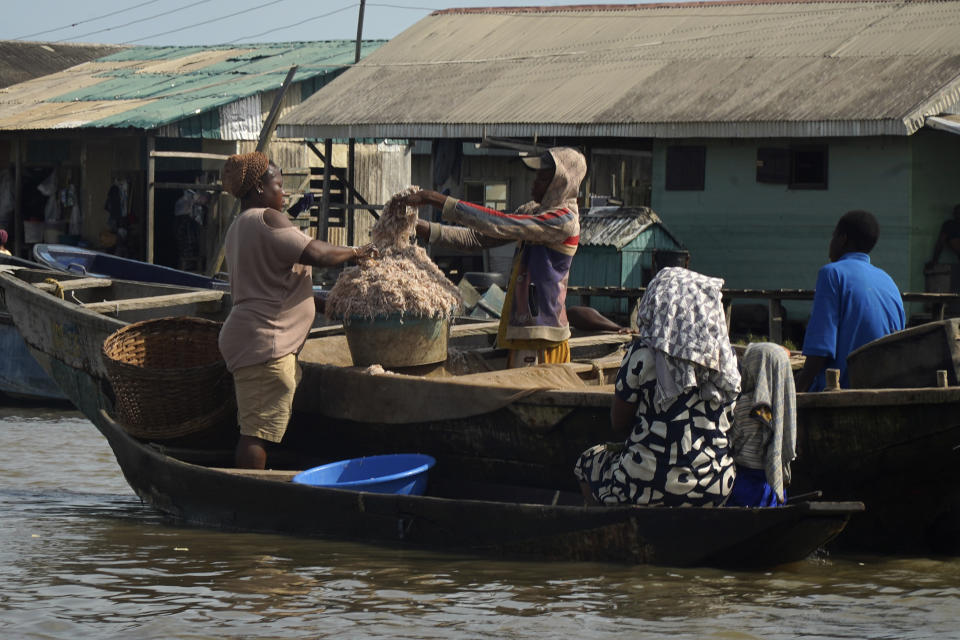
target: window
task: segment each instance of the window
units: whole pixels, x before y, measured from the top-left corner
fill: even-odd
[[[666,169],[665,186],[666,190],[681,190],[700,191],[704,190],[705,178],[705,146],[673,146],[667,148],[666,159]]]
[[[792,149],[791,176],[789,188],[794,189],[827,189],[827,146],[810,146],[808,147],[800,147]]]
[[[756,180],[761,183],[776,184],[787,184],[789,189],[826,189],[828,182],[828,150],[826,145],[807,145],[788,148],[758,148],[756,164]]]
[[[465,181],[464,187],[465,193],[465,200],[483,205],[488,208],[503,211],[507,208],[508,183],[504,182],[491,182]]]

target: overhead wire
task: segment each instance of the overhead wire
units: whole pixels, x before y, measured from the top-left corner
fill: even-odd
[[[58,43],[70,40],[79,40],[79,39],[113,30],[124,28],[131,25],[136,24],[172,14],[184,10],[191,9],[199,5],[213,1],[211,0],[193,0],[192,2],[173,9],[168,10],[162,13],[149,16],[111,27],[106,28],[80,35],[55,41],[53,42]]]
[[[198,22],[189,25],[142,37],[125,41],[123,44],[131,44],[167,35],[205,26],[214,22],[230,19],[243,14],[263,9],[282,2],[287,2],[290,0],[274,0],[264,3],[259,3],[255,6],[250,8],[233,12],[227,15]]]
[[[159,2],[161,0],[147,0],[147,1],[118,10],[83,20],[71,23],[63,26],[45,30],[13,38],[15,40],[21,40],[59,31],[110,17],[136,9],[141,7]]]
[[[345,11],[359,6],[359,3],[352,3],[341,8],[322,14],[299,20],[298,22],[286,25],[255,34],[245,36],[226,42],[231,44],[256,38],[278,31],[291,28]]]

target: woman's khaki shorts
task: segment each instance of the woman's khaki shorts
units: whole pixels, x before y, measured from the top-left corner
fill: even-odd
[[[284,435],[291,415],[293,398],[301,373],[295,354],[288,355],[260,364],[238,368],[233,373],[241,434],[276,443],[281,441]]]

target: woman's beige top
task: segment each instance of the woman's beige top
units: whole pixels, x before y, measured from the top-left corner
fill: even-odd
[[[315,318],[311,267],[296,263],[311,239],[296,227],[272,228],[264,221],[264,208],[244,210],[227,231],[225,243],[226,264],[228,268],[233,306],[219,336],[219,347],[230,372],[245,366],[263,363],[298,351],[304,342]]]

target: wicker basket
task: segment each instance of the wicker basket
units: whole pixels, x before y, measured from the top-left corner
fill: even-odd
[[[221,323],[191,317],[175,317],[149,320],[131,324],[110,335],[103,343],[103,359],[115,396],[115,407],[118,420],[132,436],[156,440],[172,439],[236,421],[236,409],[232,378],[219,351],[218,340]]]

